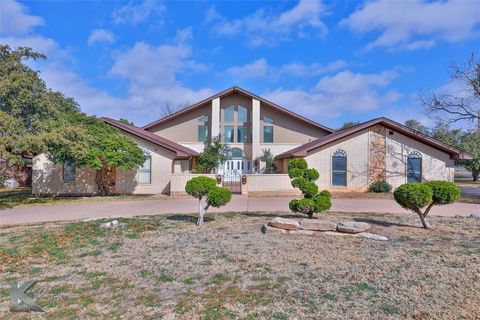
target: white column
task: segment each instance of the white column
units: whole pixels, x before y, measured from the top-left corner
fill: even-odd
[[[220,127],[220,98],[218,97],[212,100],[212,105],[211,126],[211,138],[216,137],[219,135]]]
[[[260,101],[252,98],[252,160],[255,160],[259,155],[260,157],[260,129],[261,131],[260,122]]]

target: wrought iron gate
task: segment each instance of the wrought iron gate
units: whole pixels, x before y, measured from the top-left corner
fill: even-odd
[[[227,189],[231,190],[232,193],[236,193],[241,194],[241,174],[236,172],[228,172],[223,175],[223,179],[222,183],[223,187],[227,188]]]

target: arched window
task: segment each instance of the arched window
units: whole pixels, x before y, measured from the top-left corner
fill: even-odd
[[[234,106],[229,106],[224,109],[224,122],[234,122]]]
[[[238,148],[231,148],[229,152],[228,151],[228,156],[230,159],[237,158],[244,158],[244,154],[242,149]]]
[[[415,150],[416,151],[413,151],[408,154],[407,163],[407,182],[409,183],[418,182],[422,182],[422,157],[421,153]]]
[[[332,186],[346,186],[347,178],[347,153],[341,149],[337,149],[332,155]]]
[[[239,105],[237,110],[237,122],[248,122],[248,110],[244,107]]]

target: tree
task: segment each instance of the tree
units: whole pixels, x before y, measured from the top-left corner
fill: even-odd
[[[452,129],[448,123],[437,121],[435,125],[431,130],[431,136],[436,139],[454,147],[459,147],[462,139],[463,133],[461,129]]]
[[[294,199],[290,201],[289,208],[294,212],[299,212],[307,215],[311,219],[313,218],[313,214],[325,211],[331,208],[331,197],[329,192],[325,190],[319,193],[318,192],[318,186],[314,183],[319,177],[318,171],[312,168],[308,168],[306,161],[302,158],[294,158],[288,162],[288,172],[289,176],[292,180],[291,183],[294,188],[299,188],[304,196],[304,199]]]
[[[424,134],[429,135],[430,132],[429,131],[428,127],[425,126],[418,121],[414,119],[410,119],[410,120],[405,121],[405,126]]]
[[[100,195],[110,195],[111,191],[108,185],[108,174],[114,170],[125,171],[135,169],[145,162],[145,156],[143,150],[137,146],[133,140],[119,133],[117,129],[109,125],[94,117],[90,117],[82,114],[77,114],[69,121],[73,125],[71,130],[57,138],[55,135],[47,142],[48,158],[55,163],[74,163],[80,167],[87,166],[96,171],[95,183],[97,184]],[[62,126],[61,130],[66,130]]]
[[[348,122],[344,122],[344,124],[337,130],[340,130],[352,127],[357,125],[361,123],[358,121],[346,121]]]
[[[480,132],[468,132],[464,134],[463,133],[459,148],[475,157],[471,160],[460,160],[459,163],[461,165],[468,171],[472,173],[473,181],[479,181],[480,173]]]
[[[460,121],[465,121],[476,122],[477,126],[477,131],[480,132],[480,60],[477,55],[472,54],[469,60],[463,65],[459,65],[455,63],[451,66],[451,78],[455,83],[459,83],[462,87],[461,91],[455,94],[448,93],[440,94],[433,93],[429,96],[421,95],[420,100],[428,116],[434,117],[448,123],[452,123]]]
[[[189,103],[186,102],[182,104],[173,104],[171,101],[167,100],[164,104],[161,111],[161,115],[162,117],[166,117],[183,109],[189,106]]]
[[[271,174],[275,173],[276,169],[275,160],[274,162],[274,157],[270,149],[262,149],[262,154],[258,159],[263,162],[265,162],[265,173],[267,174]]]
[[[427,220],[427,216],[431,209],[435,205],[443,205],[456,202],[460,196],[460,190],[454,183],[446,181],[430,181],[423,183],[409,183],[399,186],[394,193],[394,198],[396,202],[404,208],[417,213],[421,220],[423,227],[427,229],[431,228],[430,224]],[[426,207],[426,208],[422,213],[422,208]]]
[[[228,203],[231,199],[231,190],[221,187],[217,187],[215,179],[203,176],[199,176],[191,179],[186,183],[185,190],[189,195],[199,200],[198,208],[199,212],[199,216],[197,220],[197,225],[201,226],[204,222],[204,215],[210,206],[217,207],[217,208],[223,206]]]
[[[216,169],[218,165],[225,162],[227,158],[230,149],[228,145],[222,144],[219,136],[208,140],[205,144],[204,151],[200,153],[198,160],[198,165],[196,171],[200,173],[212,173]]]

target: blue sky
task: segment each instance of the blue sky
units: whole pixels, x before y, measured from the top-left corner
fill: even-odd
[[[460,1],[332,2],[312,1],[246,2],[74,1],[70,2],[52,1],[19,2],[1,0],[0,5],[0,42],[16,46],[29,46],[48,55],[49,60],[31,65],[40,71],[48,86],[76,99],[84,112],[100,116],[123,117],[142,125],[159,118],[165,105],[183,106],[195,102],[235,84],[328,126],[337,127],[346,121],[363,121],[380,116],[386,116],[398,121],[414,118],[428,124],[432,122],[423,112],[417,101],[419,92],[454,92],[459,90],[459,85],[450,80],[448,67],[453,61],[463,62],[480,47],[480,1]]]

